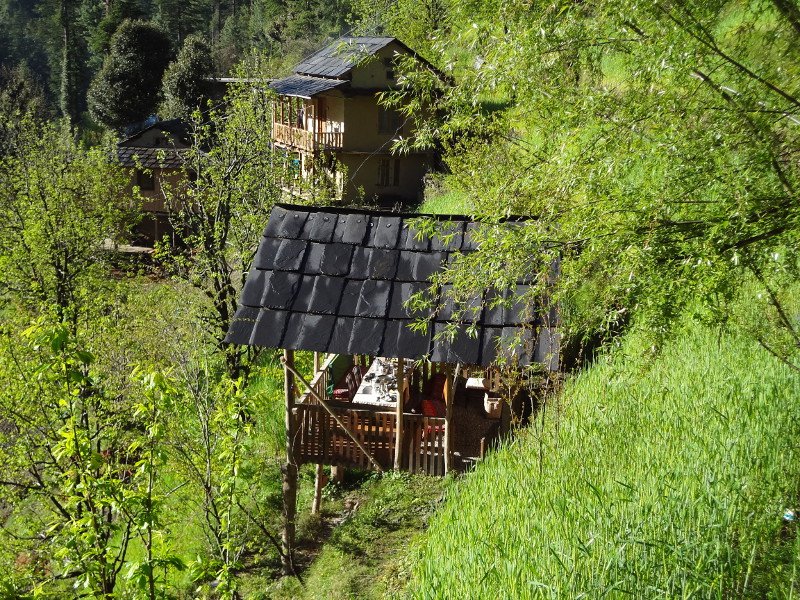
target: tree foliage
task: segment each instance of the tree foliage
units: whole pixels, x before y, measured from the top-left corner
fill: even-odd
[[[215,109],[208,116],[196,114],[194,141],[185,166],[186,180],[192,182],[165,190],[176,231],[185,231],[184,241],[193,251],[192,260],[184,262],[184,275],[195,285],[202,289],[208,299],[208,312],[205,316],[211,337],[221,346],[237,306],[237,298],[256,250],[256,242],[273,206],[280,197],[282,165],[271,145],[270,128],[271,118],[271,92],[242,83],[229,94],[224,112]],[[241,365],[241,349],[227,348],[229,370],[234,376]]]
[[[160,113],[162,118],[189,117],[194,110],[202,109],[209,96],[210,90],[207,81],[214,73],[214,65],[211,47],[200,37],[196,35],[190,35],[185,40],[175,61],[170,64],[164,74],[163,83],[163,101]]]
[[[651,3],[611,1],[557,5],[483,1],[450,4],[451,33],[433,41],[439,63],[457,82],[442,95],[433,88],[440,85],[425,68],[409,66],[404,81],[409,88],[392,99],[413,115],[435,115],[419,122],[418,144],[441,139],[452,175],[448,179],[449,188],[470,198],[476,214],[490,220],[509,213],[537,215],[538,219],[507,243],[486,245],[483,264],[514,265],[517,253],[536,257],[543,274],[549,269],[554,251],[562,257],[558,290],[566,323],[578,331],[615,329],[636,313],[650,322],[652,332],[663,333],[690,304],[704,317],[725,320],[727,300],[742,290],[742,282],[757,278],[765,295],[796,277],[798,229],[800,62],[796,13],[785,2],[773,1],[683,3],[670,1]],[[466,270],[450,273],[463,287],[474,283],[475,277]],[[484,270],[483,284],[491,285],[494,270]],[[423,112],[424,103],[433,103],[434,111]]]
[[[120,129],[127,125],[142,121],[155,113],[160,96],[162,78],[171,57],[171,47],[167,33],[155,25],[139,21],[124,21],[111,38],[109,53],[106,57],[100,70],[90,86],[88,94],[89,109],[94,119],[112,129]]]
[[[0,223],[0,278],[3,288],[2,302],[20,303],[36,311],[54,310],[60,321],[76,326],[84,308],[92,303],[101,279],[99,273],[104,261],[103,244],[117,238],[132,210],[123,200],[124,174],[108,161],[109,152],[105,147],[87,150],[74,140],[68,128],[57,124],[37,124],[29,119],[23,119],[15,144],[15,152],[0,159],[0,173],[4,182],[0,195],[0,212],[5,216]]]

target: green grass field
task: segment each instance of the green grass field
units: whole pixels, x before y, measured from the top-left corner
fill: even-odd
[[[457,485],[412,557],[413,576],[403,598],[510,598],[758,598],[787,599],[797,597],[800,560],[795,524],[783,521],[784,509],[799,507],[800,459],[800,378],[749,340],[700,326],[687,328],[655,358],[649,359],[646,338],[634,335],[568,384],[561,399],[546,406],[539,420]]]

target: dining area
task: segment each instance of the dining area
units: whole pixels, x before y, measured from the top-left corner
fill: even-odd
[[[311,394],[304,395],[294,406],[296,421],[295,450],[298,461],[379,470],[399,469],[442,476],[451,469],[462,470],[482,457],[491,442],[499,434],[500,420],[487,416],[483,409],[483,393],[466,387],[471,378],[459,376],[454,365],[421,361],[406,361],[401,358],[348,356],[330,356],[319,367],[311,386],[323,391],[324,405]]]

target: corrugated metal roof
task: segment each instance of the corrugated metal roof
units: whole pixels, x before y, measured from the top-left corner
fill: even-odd
[[[296,74],[335,78],[341,77],[348,72],[361,60],[367,56],[371,56],[392,42],[397,41],[392,37],[363,37],[344,37],[338,39],[320,51],[300,63],[294,70]]]
[[[270,86],[277,94],[305,98],[310,98],[318,94],[348,83],[344,80],[328,79],[299,75],[291,75],[291,76],[272,82]]]
[[[429,287],[428,278],[448,264],[455,254],[474,251],[475,243],[471,231],[476,224],[465,217],[438,217],[453,235],[432,238],[419,237],[411,222],[421,215],[356,210],[276,205],[270,216],[226,339],[236,344],[347,354],[361,354],[418,359],[427,356],[436,362],[490,365],[503,355],[513,354],[521,364],[546,363],[551,369],[557,366],[558,336],[548,316],[530,315],[528,308],[513,300],[529,291],[531,281],[522,281],[514,289],[476,293],[466,304],[473,309],[455,321],[452,300],[439,301],[436,307],[425,312],[412,311],[403,304],[413,294]],[[417,318],[434,315],[427,333],[409,327]],[[454,324],[456,337],[449,339],[435,337]],[[436,297],[447,297],[446,290],[436,290]],[[509,227],[519,227],[519,222],[508,222]],[[496,300],[506,300],[505,305],[494,305]]]

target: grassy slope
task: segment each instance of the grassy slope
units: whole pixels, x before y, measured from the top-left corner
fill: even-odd
[[[687,330],[652,362],[640,358],[647,346],[636,336],[567,385],[559,406],[549,406],[543,420],[482,465],[450,495],[411,562],[414,566],[408,593],[413,598],[791,598],[797,593],[796,572],[800,564],[794,527],[782,521],[783,508],[798,506],[800,410],[800,378],[745,339],[699,327]]]

